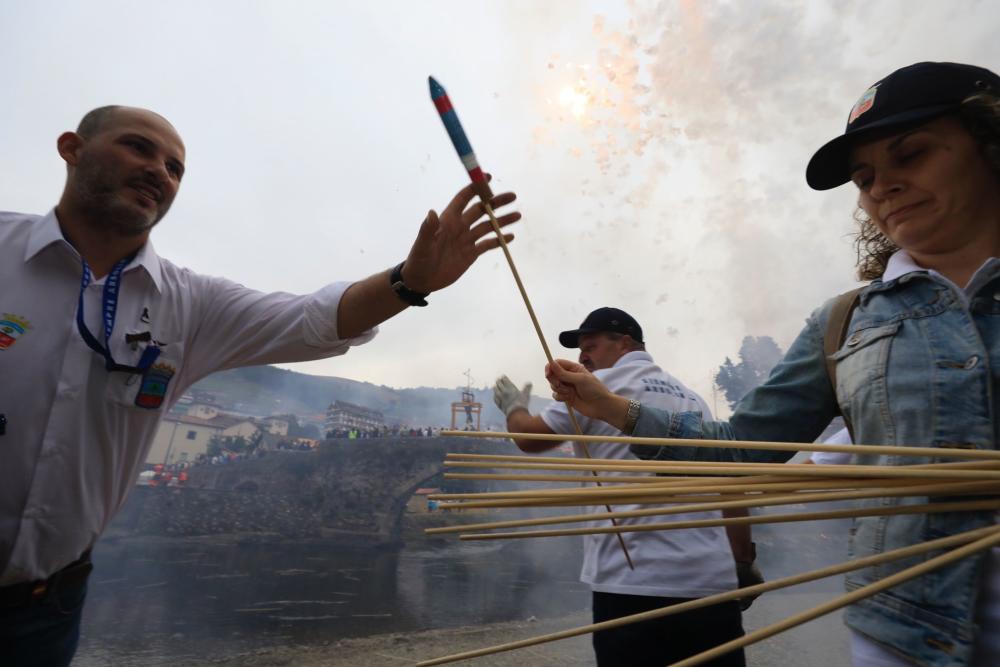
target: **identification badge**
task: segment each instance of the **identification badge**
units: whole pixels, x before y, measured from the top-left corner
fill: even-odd
[[[153,365],[142,375],[142,382],[139,388],[135,401],[136,406],[148,409],[158,409],[163,404],[169,383],[176,371],[174,367],[162,363]]]

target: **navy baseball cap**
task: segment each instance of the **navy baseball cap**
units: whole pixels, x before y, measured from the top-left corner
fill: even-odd
[[[559,342],[566,348],[579,348],[579,336],[586,333],[609,332],[629,335],[635,342],[643,343],[641,328],[635,319],[627,313],[619,309],[610,307],[603,307],[595,310],[588,315],[578,329],[562,332],[559,336]]]
[[[876,130],[919,124],[958,109],[965,98],[985,91],[1000,96],[1000,77],[989,70],[971,65],[945,62],[921,62],[897,70],[871,86],[851,109],[844,134],[827,143],[816,152],[807,166],[806,179],[811,188],[818,190],[832,189],[849,181],[849,157],[851,149],[858,138]]]

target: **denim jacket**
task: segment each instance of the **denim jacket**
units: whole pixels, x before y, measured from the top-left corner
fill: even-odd
[[[670,413],[643,406],[634,432],[636,436],[802,442],[814,442],[839,409],[851,420],[857,443],[996,449],[1000,422],[1000,261],[992,260],[977,273],[963,295],[944,278],[924,271],[906,274],[894,280],[876,281],[863,290],[843,344],[833,357],[838,362],[836,395],[828,379],[822,340],[833,299],[817,309],[767,381],[741,400],[729,422],[703,422],[699,413]],[[985,552],[853,604],[844,615],[848,625],[921,665],[956,667],[969,664],[976,631],[973,614]],[[850,557],[863,557],[996,523],[993,511],[856,518],[851,532]],[[644,459],[784,462],[792,453],[766,450],[633,446],[633,453]],[[914,564],[913,558],[849,573],[846,587],[852,591]],[[880,465],[933,463],[940,459],[909,456],[900,455],[857,455],[857,463]],[[863,507],[926,503],[929,499],[918,498],[878,498],[860,502]]]

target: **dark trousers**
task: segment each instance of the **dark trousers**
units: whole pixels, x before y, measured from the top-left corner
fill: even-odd
[[[89,558],[70,566],[46,581],[38,584],[21,584],[0,589],[0,664],[4,667],[67,667],[75,654],[79,638],[81,616],[87,589],[87,577],[90,567]]]
[[[744,635],[741,614],[737,601],[731,601],[687,612],[593,633],[593,645],[599,667],[663,667]],[[593,618],[596,623],[689,601],[682,598],[669,598],[593,592]],[[738,649],[704,664],[713,667],[745,667],[744,650]]]

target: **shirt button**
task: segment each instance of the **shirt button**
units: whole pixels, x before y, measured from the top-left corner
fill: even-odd
[[[967,370],[974,368],[978,363],[979,359],[977,355],[973,355],[965,362],[964,367]]]
[[[861,336],[859,333],[855,333],[845,342],[849,346],[853,346],[858,344],[861,340]]]

